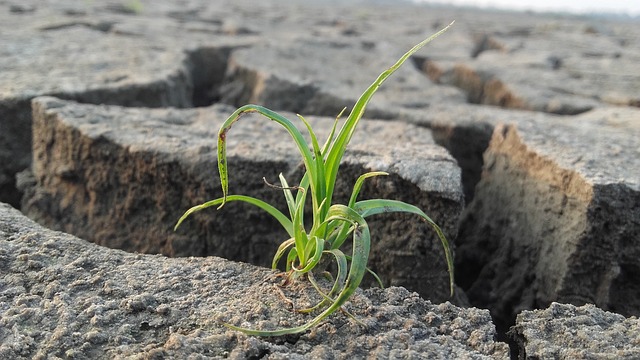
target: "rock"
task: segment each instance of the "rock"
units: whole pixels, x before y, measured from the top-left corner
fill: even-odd
[[[408,122],[431,129],[435,142],[447,149],[456,159],[462,170],[462,178],[465,195],[465,203],[469,204],[473,199],[476,185],[479,181],[481,176],[483,163],[483,155],[488,146],[495,127],[500,124],[517,123],[525,123],[533,120],[552,119],[547,122],[562,121],[564,118],[543,113],[518,110],[472,104],[445,104],[432,105],[428,111],[420,114],[403,111],[403,118]]]
[[[394,2],[363,5],[357,2],[323,4],[293,3],[286,6],[265,2],[259,6],[249,1],[235,1],[231,4],[193,1],[184,4],[160,3],[141,7],[116,1],[97,4],[81,4],[65,1],[44,5],[36,1],[26,1],[18,5],[5,4],[6,11],[0,12],[4,45],[2,83],[0,102],[0,137],[0,198],[18,207],[20,193],[15,191],[14,175],[29,165],[30,98],[40,95],[50,95],[84,102],[148,106],[206,106],[223,96],[230,101],[242,101],[239,94],[254,94],[258,100],[272,101],[280,93],[299,100],[275,104],[297,112],[302,97],[308,114],[335,115],[369,84],[379,69],[389,66],[396,55],[456,18],[457,24],[447,35],[416,56],[416,66],[429,70],[429,76],[441,84],[436,85],[417,76],[415,69],[403,68],[404,75],[382,89],[370,111],[376,117],[395,118],[404,111],[419,113],[442,102],[460,103],[468,101],[569,114],[575,114],[603,104],[637,106],[638,80],[634,68],[639,54],[631,45],[638,35],[637,27],[625,22],[599,22],[597,28],[584,19],[537,16],[465,11],[447,8],[432,8]],[[260,42],[260,45],[234,57],[234,72],[220,94],[220,82],[231,50]],[[237,84],[240,69],[268,77],[268,89],[251,89],[250,84]],[[465,86],[458,78],[466,74],[475,80]],[[291,54],[290,59],[273,57],[277,52]],[[465,94],[451,85],[460,86]]]
[[[66,234],[44,229],[5,204],[0,204],[0,259],[1,263],[0,296],[0,357],[10,359],[45,357],[72,357],[80,359],[97,359],[153,357],[184,358],[195,356],[202,358],[244,358],[264,356],[299,359],[310,356],[320,358],[375,357],[484,358],[507,359],[507,344],[494,342],[495,329],[486,310],[458,308],[448,303],[435,305],[402,288],[359,290],[346,307],[366,328],[338,312],[313,330],[297,336],[274,338],[250,337],[223,327],[220,321],[271,328],[301,324],[310,317],[288,310],[275,284],[274,273],[266,269],[213,257],[197,258],[168,258],[158,255],[133,254],[98,246]],[[293,288],[282,289],[301,307],[315,294],[310,286],[301,282]]]
[[[26,192],[22,208],[25,213],[48,227],[68,232],[105,246],[147,253],[161,253],[172,256],[202,256],[213,255],[268,266],[278,245],[288,237],[277,221],[253,206],[234,203],[227,205],[223,211],[207,210],[191,219],[176,233],[172,229],[180,215],[189,208],[221,195],[216,163],[217,130],[234,109],[223,105],[194,109],[139,109],[81,104],[45,97],[34,99],[34,145],[33,180],[24,179],[23,186]],[[366,182],[360,198],[392,198],[418,205],[441,226],[453,244],[463,203],[459,169],[454,160],[445,150],[434,143],[429,130],[408,124],[363,120],[359,125],[341,166],[341,176],[336,188],[336,201],[347,203],[354,181],[363,173],[371,171],[388,171],[391,176],[372,179]],[[407,286],[434,300],[446,300],[449,295],[445,260],[441,244],[434,231],[414,215],[371,217],[372,245],[371,263],[388,284]],[[273,122],[248,114],[234,126],[228,137],[231,193],[254,196],[285,209],[282,193],[264,185],[262,177],[275,184],[281,171],[292,185],[301,178],[300,157],[297,149],[285,130]],[[308,117],[322,143],[334,122],[332,118]],[[301,122],[297,121],[301,131],[306,132]],[[295,115],[287,113],[288,118],[295,119]]]
[[[377,42],[347,39],[330,41],[314,39],[291,42],[271,42],[235,51],[230,59],[226,82],[222,89],[229,89],[222,98],[223,102],[240,106],[247,103],[259,103],[273,109],[294,111],[299,113],[334,116],[344,108],[352,106],[363,91],[376,79],[380,72],[393,64],[408,48],[400,48],[381,41]],[[424,110],[434,103],[464,101],[462,93],[451,87],[437,86],[419,73],[415,67],[403,66],[376,92],[376,100],[368,107],[366,117],[388,119],[397,118],[401,109],[409,108],[415,111]],[[354,72],[354,65],[367,63],[367,65]],[[345,66],[346,62],[353,64]]]
[[[73,27],[61,31],[46,29],[39,32],[29,31],[19,35],[4,34],[1,42],[5,44],[2,59],[3,67],[10,67],[12,71],[1,71],[0,81],[3,85],[0,91],[0,121],[3,129],[0,133],[0,161],[3,165],[1,186],[9,195],[8,200],[15,204],[16,199],[10,196],[9,188],[13,186],[15,173],[26,168],[30,162],[31,125],[30,118],[30,99],[37,95],[48,94],[90,102],[154,106],[190,106],[190,94],[194,88],[181,62],[184,58],[182,54],[154,49],[138,39],[123,36],[111,35],[86,27]],[[140,64],[136,68],[129,64]]]
[[[640,235],[640,179],[636,170],[640,165],[640,153],[635,140],[640,134],[640,127],[637,121],[640,111],[630,108],[609,108],[590,112],[561,122],[555,116],[497,126],[484,157],[484,169],[473,200],[466,209],[458,244],[457,261],[462,287],[467,289],[473,305],[490,308],[497,321],[507,322],[523,309],[543,307],[554,301],[581,304],[588,303],[629,316],[640,314],[639,289],[634,279],[639,275],[639,249],[635,241]]]
[[[591,304],[578,307],[554,302],[547,309],[531,311],[524,311],[518,315],[515,325],[509,333],[517,342],[519,347],[518,354],[519,359],[537,358],[544,359],[550,358],[557,359],[584,359],[588,358],[607,359],[635,359],[640,357],[640,322],[636,317],[626,318],[620,315],[604,311]]]
[[[0,201],[6,201],[18,207],[20,194],[15,191],[15,174],[29,166],[31,158],[31,116],[30,99],[40,95],[49,95],[88,103],[151,107],[185,107],[208,105],[219,95],[215,92],[223,76],[231,48],[247,45],[255,40],[248,36],[228,36],[215,29],[212,34],[194,32],[167,18],[150,18],[143,22],[132,21],[130,14],[110,14],[103,9],[80,10],[77,3],[59,4],[37,7],[37,11],[4,16],[0,40],[4,44],[0,61],[0,67],[8,70],[0,72],[0,183]]]
[[[486,33],[480,36],[473,54],[478,55],[462,61],[458,58],[434,55],[422,68],[432,80],[445,84],[457,86],[465,91],[469,102],[493,105],[509,108],[532,110],[567,115],[575,115],[603,105],[616,105],[637,106],[640,78],[636,69],[640,55],[635,47],[628,47],[629,39],[638,36],[638,30],[629,28],[623,23],[611,24],[601,31],[589,34],[584,31],[584,22],[579,19],[562,19],[562,24],[556,19],[534,19],[519,18],[521,24],[509,26],[503,23],[503,19],[495,19],[495,23],[490,25],[491,15],[471,20],[476,23],[470,28],[481,29]]]

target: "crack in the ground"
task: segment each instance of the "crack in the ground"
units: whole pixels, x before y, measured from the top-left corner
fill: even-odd
[[[593,109],[589,106],[572,107],[565,104],[548,104],[542,108],[534,106],[516,92],[498,76],[490,72],[475,69],[467,64],[458,63],[449,67],[445,67],[436,60],[418,56],[414,61],[414,66],[432,81],[438,84],[453,86],[462,90],[467,94],[467,102],[471,104],[478,104],[494,106],[507,109],[538,111],[546,113],[561,115],[578,115]],[[579,94],[564,89],[560,90],[553,87],[549,89],[557,94],[580,96],[587,99],[592,97]]]
[[[123,90],[118,88],[103,90],[99,89],[76,94],[54,94],[59,98],[94,104],[106,103],[123,106],[137,106],[154,107],[175,106],[180,107],[205,106],[218,102],[224,102],[238,106],[251,100],[251,94],[263,85],[257,72],[246,70],[229,74],[226,69],[233,48],[213,48],[201,47],[187,52],[183,66],[184,72],[191,84],[191,89],[177,91],[190,91],[177,98],[190,99],[187,103],[167,103],[160,101],[153,92],[154,84],[140,84],[140,95],[120,97],[121,101],[114,101],[113,94]],[[458,128],[449,134],[433,128],[433,135],[437,143],[446,147],[458,162],[463,171],[463,183],[465,195],[469,203],[473,199],[475,186],[479,182],[482,165],[482,155],[487,147],[493,126],[487,124],[476,128]],[[283,82],[280,87],[287,91],[278,94],[277,98],[267,99],[271,107],[299,112],[309,109],[308,104],[311,99],[318,95],[318,89],[302,86],[289,82]],[[340,109],[315,109],[313,115],[335,115]],[[53,27],[43,30],[55,30],[78,25],[94,28],[94,25],[82,23],[70,23],[63,26]],[[499,340],[503,341],[508,340],[504,336],[506,329],[500,327]],[[109,31],[111,26],[103,25],[95,30]],[[457,278],[461,285],[465,283],[464,275]],[[295,103],[281,101],[292,98],[297,99]],[[477,143],[468,143],[469,138],[478,139]],[[149,88],[150,96],[144,96],[145,88]],[[460,273],[464,274],[464,266],[460,266]],[[134,97],[138,103],[128,102]],[[14,206],[18,205],[14,199]]]
[[[73,27],[79,26],[102,32],[107,33],[111,31],[116,22],[110,21],[91,22],[85,21],[70,21],[72,22],[67,22],[40,27],[40,31],[51,31],[62,30]]]
[[[229,57],[233,47],[214,47],[203,46],[185,52],[185,58],[182,65],[173,73],[164,78],[157,79],[147,83],[96,88],[78,92],[43,92],[36,96],[53,96],[82,103],[115,105],[127,107],[174,107],[181,108],[207,106],[217,102],[221,95],[219,89],[223,81]],[[4,165],[0,177],[0,201],[8,203],[16,208],[20,207],[21,192],[17,190],[15,178],[16,174],[29,166],[31,149],[31,98],[18,100],[14,99],[6,99],[0,103],[0,115],[11,122],[1,136],[8,140],[3,141],[12,160]],[[109,31],[113,23],[99,25],[80,22],[74,22],[42,29],[46,31],[55,30],[76,26],[87,26],[105,32]]]
[[[124,88],[106,88],[71,94],[65,93],[52,94],[60,98],[95,104],[111,104],[125,106],[164,107],[168,106],[183,107],[202,107],[221,102],[238,106],[251,101],[254,91],[264,85],[257,71],[228,73],[227,69],[233,48],[200,47],[186,53],[186,58],[177,76],[185,76],[190,86],[179,88],[175,86],[174,91],[181,92],[178,102],[160,100],[157,93],[158,82],[142,84],[134,91],[138,95],[114,96]],[[432,128],[433,137],[438,144],[447,148],[462,169],[463,186],[467,205],[485,203],[474,210],[477,213],[486,211],[488,204],[495,201],[495,196],[476,195],[484,164],[483,155],[488,147],[494,128],[491,124],[483,123],[477,126]],[[437,63],[426,58],[418,59],[414,64],[436,83],[457,86],[468,94],[468,102],[476,104],[486,104],[515,109],[527,109],[526,103],[509,89],[498,77],[478,71],[465,65],[457,65],[448,70],[442,70]],[[279,86],[283,90],[271,99],[267,99],[269,106],[281,110],[300,112],[310,109],[309,102],[320,93],[314,86],[302,85],[282,80]],[[489,260],[460,256],[457,260],[458,284],[465,290],[472,288],[480,273]],[[515,321],[515,317],[506,314],[517,305],[506,304],[507,312],[502,314],[492,314],[499,333],[499,340],[508,342],[512,350],[512,358],[518,357],[516,349],[524,349],[517,336],[507,337],[507,330]],[[108,32],[112,29],[113,23],[95,24],[77,22],[42,28],[43,31],[52,31],[74,26],[85,26],[99,31]],[[14,185],[3,184],[0,199],[18,207],[17,192]],[[483,51],[494,49],[489,37],[484,36],[471,56],[476,57]],[[340,109],[320,108],[310,112],[315,115],[335,115]],[[465,219],[460,228],[463,243],[465,233],[478,230]],[[27,118],[31,110],[28,101],[22,103],[18,116]],[[638,269],[624,265],[620,271],[628,272],[629,278],[638,273]],[[487,303],[472,299],[472,304],[488,308]],[[488,246],[483,250],[493,252],[494,248]],[[258,358],[268,355],[268,353],[257,354]],[[475,246],[481,246],[483,241],[477,241]],[[575,115],[583,111],[569,114]],[[506,228],[511,224],[503,224]],[[178,82],[169,82],[174,85]]]

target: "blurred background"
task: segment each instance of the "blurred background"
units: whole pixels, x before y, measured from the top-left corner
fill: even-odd
[[[636,17],[640,16],[640,1],[634,0],[611,0],[607,1],[593,0],[524,0],[520,1],[500,0],[457,0],[443,1],[421,0],[413,0],[418,3],[429,3],[446,5],[465,6],[511,10],[519,10],[539,12],[565,12],[579,14],[610,15]]]

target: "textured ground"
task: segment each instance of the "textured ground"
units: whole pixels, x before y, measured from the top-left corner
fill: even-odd
[[[416,203],[441,224],[455,244],[458,293],[455,303],[488,309],[500,333],[517,324],[511,334],[522,356],[632,358],[638,341],[615,325],[598,339],[598,330],[580,334],[581,316],[592,316],[594,324],[636,324],[640,308],[640,174],[640,68],[640,27],[637,21],[494,12],[418,6],[405,3],[328,2],[220,1],[187,0],[178,2],[112,1],[0,1],[0,201],[9,203],[40,223],[113,248],[177,256],[213,255],[264,265],[281,237],[270,220],[242,209],[196,218],[177,234],[169,231],[177,216],[187,208],[216,195],[214,132],[232,108],[254,101],[291,116],[297,112],[309,117],[324,133],[339,110],[351,106],[359,94],[406,49],[455,19],[454,28],[416,55],[378,91],[366,114],[367,120],[346,159],[344,182],[346,188],[362,171],[387,170],[393,176],[372,182],[365,195],[398,198]],[[409,217],[390,217],[376,221],[379,237],[372,252],[372,264],[386,276],[388,284],[404,286],[437,303],[447,298],[442,254],[432,232]],[[294,177],[300,172],[291,150],[267,123],[237,127],[233,144],[237,190],[276,201],[276,194],[261,183],[262,175],[274,180],[279,171]],[[48,293],[74,298],[62,284],[46,293],[46,266],[58,267],[69,285],[86,276],[66,269],[65,259],[52,253],[24,285],[2,286],[4,319],[15,330],[2,332],[2,351],[15,351],[16,338],[45,338],[13,315],[49,312]],[[248,338],[218,347],[239,357],[274,355],[279,351]],[[85,320],[76,321],[77,332],[62,331],[51,339],[73,344],[89,330]],[[13,264],[20,255],[6,247],[1,268],[4,275],[28,271]],[[184,260],[138,255],[158,268],[187,266]],[[5,239],[21,237],[19,229],[5,224],[25,221],[13,213],[2,222]],[[472,347],[479,354],[499,354],[482,322],[484,349]],[[21,252],[38,254],[47,248],[46,241],[21,244]],[[28,346],[26,358],[40,351],[62,357],[69,348],[52,350]],[[384,307],[388,296],[368,289],[364,297]],[[590,346],[606,339],[619,339],[602,354]],[[129,256],[99,247],[90,247],[99,256]],[[538,328],[550,316],[563,325]],[[425,344],[404,349],[432,354]],[[111,354],[138,354],[144,350],[114,350]],[[105,342],[111,344],[129,332],[125,329]],[[406,291],[396,288],[387,291],[413,299]],[[121,287],[136,279],[112,278]],[[466,310],[444,307],[465,319]],[[408,331],[412,345],[424,338]],[[432,329],[419,317],[420,329]],[[438,350],[445,359],[454,350]],[[55,236],[38,227],[43,238]],[[601,309],[622,314],[602,316]],[[211,298],[211,306],[227,299]],[[251,274],[260,269],[240,266]],[[100,266],[92,261],[87,271]]]
[[[495,329],[487,310],[458,308],[446,302],[437,306],[402,288],[374,289],[357,292],[347,307],[366,327],[360,325],[339,312],[321,325],[302,335],[274,338],[250,337],[223,327],[220,321],[269,329],[300,325],[310,317],[293,312],[279,294],[275,273],[266,269],[213,257],[166,258],[162,256],[132,254],[95,245],[69,235],[44,229],[5,204],[0,206],[0,317],[0,357],[4,359],[61,358],[96,359],[131,358],[277,358],[281,359],[377,357],[382,358],[447,358],[507,359],[508,346],[494,341]],[[302,284],[294,289],[283,289],[298,308],[310,306],[318,297],[312,287]]]

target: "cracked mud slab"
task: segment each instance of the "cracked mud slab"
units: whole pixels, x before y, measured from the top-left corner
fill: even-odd
[[[465,211],[457,260],[467,282],[463,287],[469,290],[469,296],[476,305],[490,308],[497,319],[507,322],[523,309],[546,307],[552,301],[580,304],[589,303],[627,315],[639,315],[639,289],[634,279],[638,274],[638,240],[640,236],[640,181],[636,170],[640,165],[636,140],[640,134],[639,111],[632,108],[617,108],[589,112],[569,121],[549,127],[546,123],[547,119],[497,126],[486,153],[482,178],[477,187],[474,200]]]
[[[238,358],[261,357],[300,359],[304,358],[403,357],[507,359],[507,344],[493,342],[495,331],[487,310],[457,308],[449,303],[435,305],[402,288],[376,289],[357,292],[346,307],[367,327],[363,328],[339,312],[308,333],[293,337],[267,338],[249,337],[221,326],[219,320],[268,328],[298,325],[310,318],[288,310],[275,288],[272,271],[215,257],[199,258],[166,258],[162,256],[131,254],[98,246],[66,234],[44,229],[5,204],[0,206],[0,263],[3,274],[0,283],[0,357],[14,359],[44,356],[72,357],[80,359],[104,359],[118,357],[163,357]],[[294,293],[300,298],[293,298],[303,303],[314,291],[302,284]]]
[[[634,359],[640,357],[640,322],[637,317],[625,318],[620,315],[604,311],[590,304],[578,307],[566,304],[552,303],[548,308],[534,311],[524,311],[518,315],[515,325],[510,332],[510,336],[514,337],[519,345],[518,359],[528,358],[581,359],[591,358],[602,359]]]
[[[21,184],[26,193],[22,208],[25,213],[49,227],[77,235],[104,246],[147,253],[160,253],[172,256],[217,256],[269,266],[274,251],[287,237],[277,221],[259,209],[242,203],[230,203],[222,210],[209,209],[189,218],[176,233],[172,228],[185,210],[221,195],[216,163],[217,130],[234,108],[222,105],[193,109],[141,109],[81,104],[48,97],[34,99],[34,152],[33,177],[22,173]],[[401,200],[420,207],[439,224],[453,243],[462,206],[460,170],[445,149],[435,144],[429,130],[405,123],[393,124],[381,121],[363,120],[344,157],[335,196],[338,203],[346,203],[357,178],[368,171],[387,171],[389,176],[371,179],[365,183],[360,198],[385,198]],[[406,286],[435,301],[449,299],[447,268],[441,243],[433,230],[418,218],[404,214],[372,217],[369,222],[372,234],[371,263],[387,284]],[[284,129],[268,119],[246,114],[228,134],[230,189],[232,193],[254,196],[285,209],[282,193],[265,185],[262,177],[274,184],[281,171],[292,185],[302,177],[298,149]],[[323,117],[307,117],[321,139],[327,137],[335,119]],[[304,134],[302,122],[295,121]],[[291,120],[296,115],[285,113]]]

